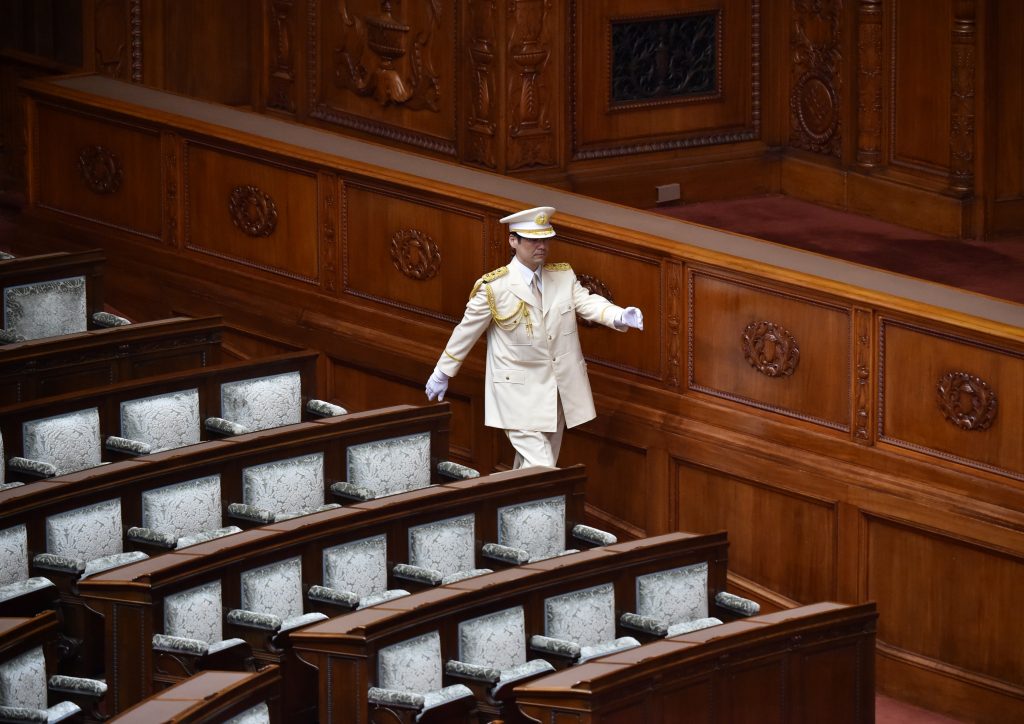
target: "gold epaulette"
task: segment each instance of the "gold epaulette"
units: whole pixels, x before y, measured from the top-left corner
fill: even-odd
[[[470,295],[470,299],[476,294],[482,284],[491,282],[507,274],[509,270],[507,266],[502,266],[485,274],[475,283]]]
[[[548,263],[544,265],[544,270],[549,271],[571,271],[571,264],[562,262],[564,263]]]

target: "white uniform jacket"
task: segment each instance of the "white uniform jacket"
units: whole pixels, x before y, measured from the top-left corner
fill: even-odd
[[[596,417],[591,389],[577,331],[577,316],[624,332],[627,327],[615,325],[622,309],[582,286],[568,264],[546,264],[544,268],[543,310],[537,309],[535,297],[521,276],[504,266],[483,276],[475,285],[462,320],[455,329],[437,365],[438,369],[451,377],[456,375],[463,361],[483,332],[487,329],[488,341],[485,393],[485,424],[495,428],[556,432],[557,400],[561,398],[566,426],[572,428]]]

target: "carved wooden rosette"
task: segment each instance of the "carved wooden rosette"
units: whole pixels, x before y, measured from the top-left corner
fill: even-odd
[[[751,366],[759,372],[769,377],[777,378],[791,376],[798,366],[800,353],[798,342],[788,330],[770,321],[756,321],[747,325],[741,335],[741,343],[744,357]]]
[[[857,161],[860,166],[867,168],[875,167],[880,161],[881,153],[882,119],[882,15],[881,0],[860,0],[858,39],[858,138]]]
[[[591,293],[602,296],[610,302],[614,301],[611,291],[605,283],[597,277],[587,274],[577,274],[577,279],[581,285]],[[598,323],[580,318],[578,318],[579,323],[587,327],[595,327],[600,326]]]
[[[278,214],[276,204],[271,196],[255,186],[249,185],[233,187],[229,200],[228,209],[234,225],[244,233],[255,238],[270,236],[276,228]]]
[[[270,33],[269,46],[272,50],[268,59],[270,65],[269,69],[267,107],[295,113],[296,105],[294,98],[296,75],[292,39],[292,12],[295,0],[274,0],[268,5],[269,15],[268,32]]]
[[[434,1],[425,4],[429,17],[427,26],[412,27],[402,18],[393,16],[393,7],[399,5],[388,0],[381,0],[379,13],[356,16],[350,13],[347,0],[341,0],[337,5],[344,30],[343,42],[334,49],[335,65],[335,81],[339,87],[346,88],[361,96],[371,96],[382,106],[393,104],[416,110],[425,108],[440,111],[440,79],[433,69],[430,54],[432,36],[440,21],[441,3]]]
[[[543,80],[551,54],[545,31],[550,0],[510,0],[508,7],[510,28],[507,51],[510,64],[508,96],[510,113],[509,123],[508,170],[535,166],[552,165],[556,162],[551,123],[548,114],[548,90]]]
[[[939,409],[950,423],[961,429],[971,431],[983,431],[992,426],[997,414],[998,404],[996,395],[987,382],[978,377],[962,371],[949,371],[940,378],[937,385],[937,394]]]
[[[82,148],[78,158],[78,166],[80,174],[87,187],[96,194],[105,195],[116,193],[119,189],[123,180],[123,168],[119,155],[99,145],[94,145]]]
[[[424,281],[436,276],[440,269],[441,257],[437,243],[427,233],[414,229],[404,229],[395,233],[392,238],[390,248],[392,261],[396,269],[409,278],[418,281]]]
[[[791,116],[791,142],[794,146],[815,152],[839,157],[841,150],[841,123],[839,102],[841,86],[840,18],[843,0],[793,0],[794,29],[791,41],[793,80],[790,100]]]
[[[950,189],[964,196],[972,191],[974,182],[975,84],[975,37],[976,33],[975,4],[972,0],[957,0],[954,4],[954,14],[952,34],[952,58],[950,138]]]

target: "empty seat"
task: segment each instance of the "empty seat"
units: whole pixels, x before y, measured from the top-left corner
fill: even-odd
[[[80,705],[69,701],[62,701],[52,706],[48,706],[51,690],[56,698],[62,695],[97,700],[106,693],[106,684],[99,680],[57,675],[47,677],[47,666],[42,646],[37,646],[10,658],[0,664],[0,721],[12,721],[61,722],[82,712]]]
[[[472,576],[490,573],[491,569],[479,569],[475,567],[476,552],[475,517],[472,513],[461,516],[409,527],[408,532],[409,563],[396,565],[393,571],[396,577],[431,585],[446,584]]]
[[[99,411],[94,407],[23,423],[22,456],[12,456],[8,461],[8,468],[19,474],[39,478],[52,477],[100,465],[101,455]]]
[[[128,539],[140,544],[167,549],[183,547],[204,540],[241,531],[237,526],[222,527],[221,490],[221,480],[219,475],[212,475],[141,492],[142,526],[128,528]]]
[[[483,550],[484,556],[509,563],[517,564],[544,559],[577,551],[578,549],[566,548],[566,501],[564,495],[547,498],[498,508],[498,542],[486,544]],[[584,525],[575,525],[572,531],[574,538],[592,545],[610,545],[616,542],[615,535]]]
[[[446,661],[445,670],[449,675],[484,683],[490,686],[488,693],[492,699],[502,699],[511,686],[552,671],[554,667],[544,659],[526,660],[526,647],[525,613],[521,605],[458,623],[458,659]]]
[[[303,613],[302,569],[300,556],[245,571],[241,575],[241,608],[228,611],[228,622],[249,629],[255,629],[275,634],[327,618],[323,613]]]
[[[613,585],[609,583],[544,599],[545,635],[531,638],[531,647],[546,654],[571,660],[581,663],[594,657],[639,646],[640,642],[629,636],[616,638],[616,625],[614,591]]]
[[[708,566],[707,561],[695,564],[636,577],[636,593],[637,611],[624,613],[619,619],[622,625],[648,634],[662,636],[673,636],[722,623],[721,619],[709,615],[708,584]],[[755,615],[760,607],[755,602],[728,594],[720,598],[727,608],[741,615]],[[729,596],[738,600],[733,603]]]
[[[201,439],[199,394],[197,389],[189,389],[120,402],[120,436],[107,438],[108,448],[140,454],[147,454],[197,444]]]
[[[223,639],[223,613],[221,583],[219,579],[187,590],[168,595],[163,599],[163,633],[153,634],[152,645],[155,652],[172,654],[176,663],[182,667],[181,675],[188,675],[200,669],[213,667],[235,669],[247,667],[251,654],[251,648],[240,638]]]
[[[382,534],[326,548],[323,552],[323,585],[310,586],[308,596],[311,600],[351,609],[364,607],[410,594],[404,589],[387,589],[387,544],[386,535]]]
[[[131,323],[127,319],[105,312],[97,312],[90,317],[88,313],[86,280],[84,276],[75,276],[65,278],[39,281],[25,284],[9,286],[3,289],[3,304],[4,322],[2,339],[6,342],[32,340],[87,331],[90,321],[96,326],[119,326]]]
[[[29,577],[29,556],[26,525],[20,524],[0,531],[0,615],[9,616],[24,615],[33,615],[47,607],[57,599],[57,590],[53,583],[45,577]]]
[[[205,425],[208,430],[227,435],[236,435],[300,422],[302,417],[302,379],[300,373],[298,371],[225,383],[221,387],[221,416],[206,418]],[[322,400],[310,400],[305,407],[308,412],[319,417],[346,414],[346,409]]]
[[[314,453],[247,467],[243,471],[243,502],[229,505],[228,512],[231,517],[258,523],[267,523],[338,506],[337,504],[324,504],[324,453]]]
[[[74,575],[89,576],[115,567],[147,558],[147,554],[137,551],[123,552],[123,533],[120,498],[106,501],[50,516],[46,520],[46,552],[35,556],[32,563],[38,567]]]
[[[457,714],[464,716],[473,705],[473,693],[463,684],[444,687],[439,632],[434,631],[380,649],[377,654],[377,685],[368,689],[368,700],[371,706],[378,706],[402,712],[418,721],[452,721]]]

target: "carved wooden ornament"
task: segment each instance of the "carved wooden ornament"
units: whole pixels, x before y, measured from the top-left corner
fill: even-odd
[[[391,255],[393,263],[396,269],[409,278],[419,281],[425,281],[435,276],[440,269],[441,257],[437,244],[429,235],[421,231],[413,229],[404,229],[395,233],[391,241]]]
[[[997,399],[989,384],[980,378],[965,372],[948,371],[939,379],[937,390],[939,407],[946,419],[963,430],[987,430],[995,420],[998,407]]]
[[[81,176],[89,189],[98,194],[104,195],[116,193],[120,188],[123,178],[123,169],[119,156],[115,153],[99,145],[84,147],[80,152],[78,163]]]
[[[577,279],[583,287],[593,294],[598,294],[613,303],[613,297],[611,291],[603,281],[598,278],[588,274],[578,274]],[[584,318],[578,318],[579,323],[587,327],[598,327],[598,323],[583,319]]]
[[[751,366],[764,375],[775,378],[792,375],[798,365],[800,353],[797,341],[788,330],[770,321],[760,321],[747,324],[741,336],[742,349],[745,358]]]
[[[253,237],[268,237],[274,232],[277,222],[277,212],[276,205],[272,197],[255,186],[235,186],[231,193],[229,201],[229,210],[233,223],[244,233]]]

